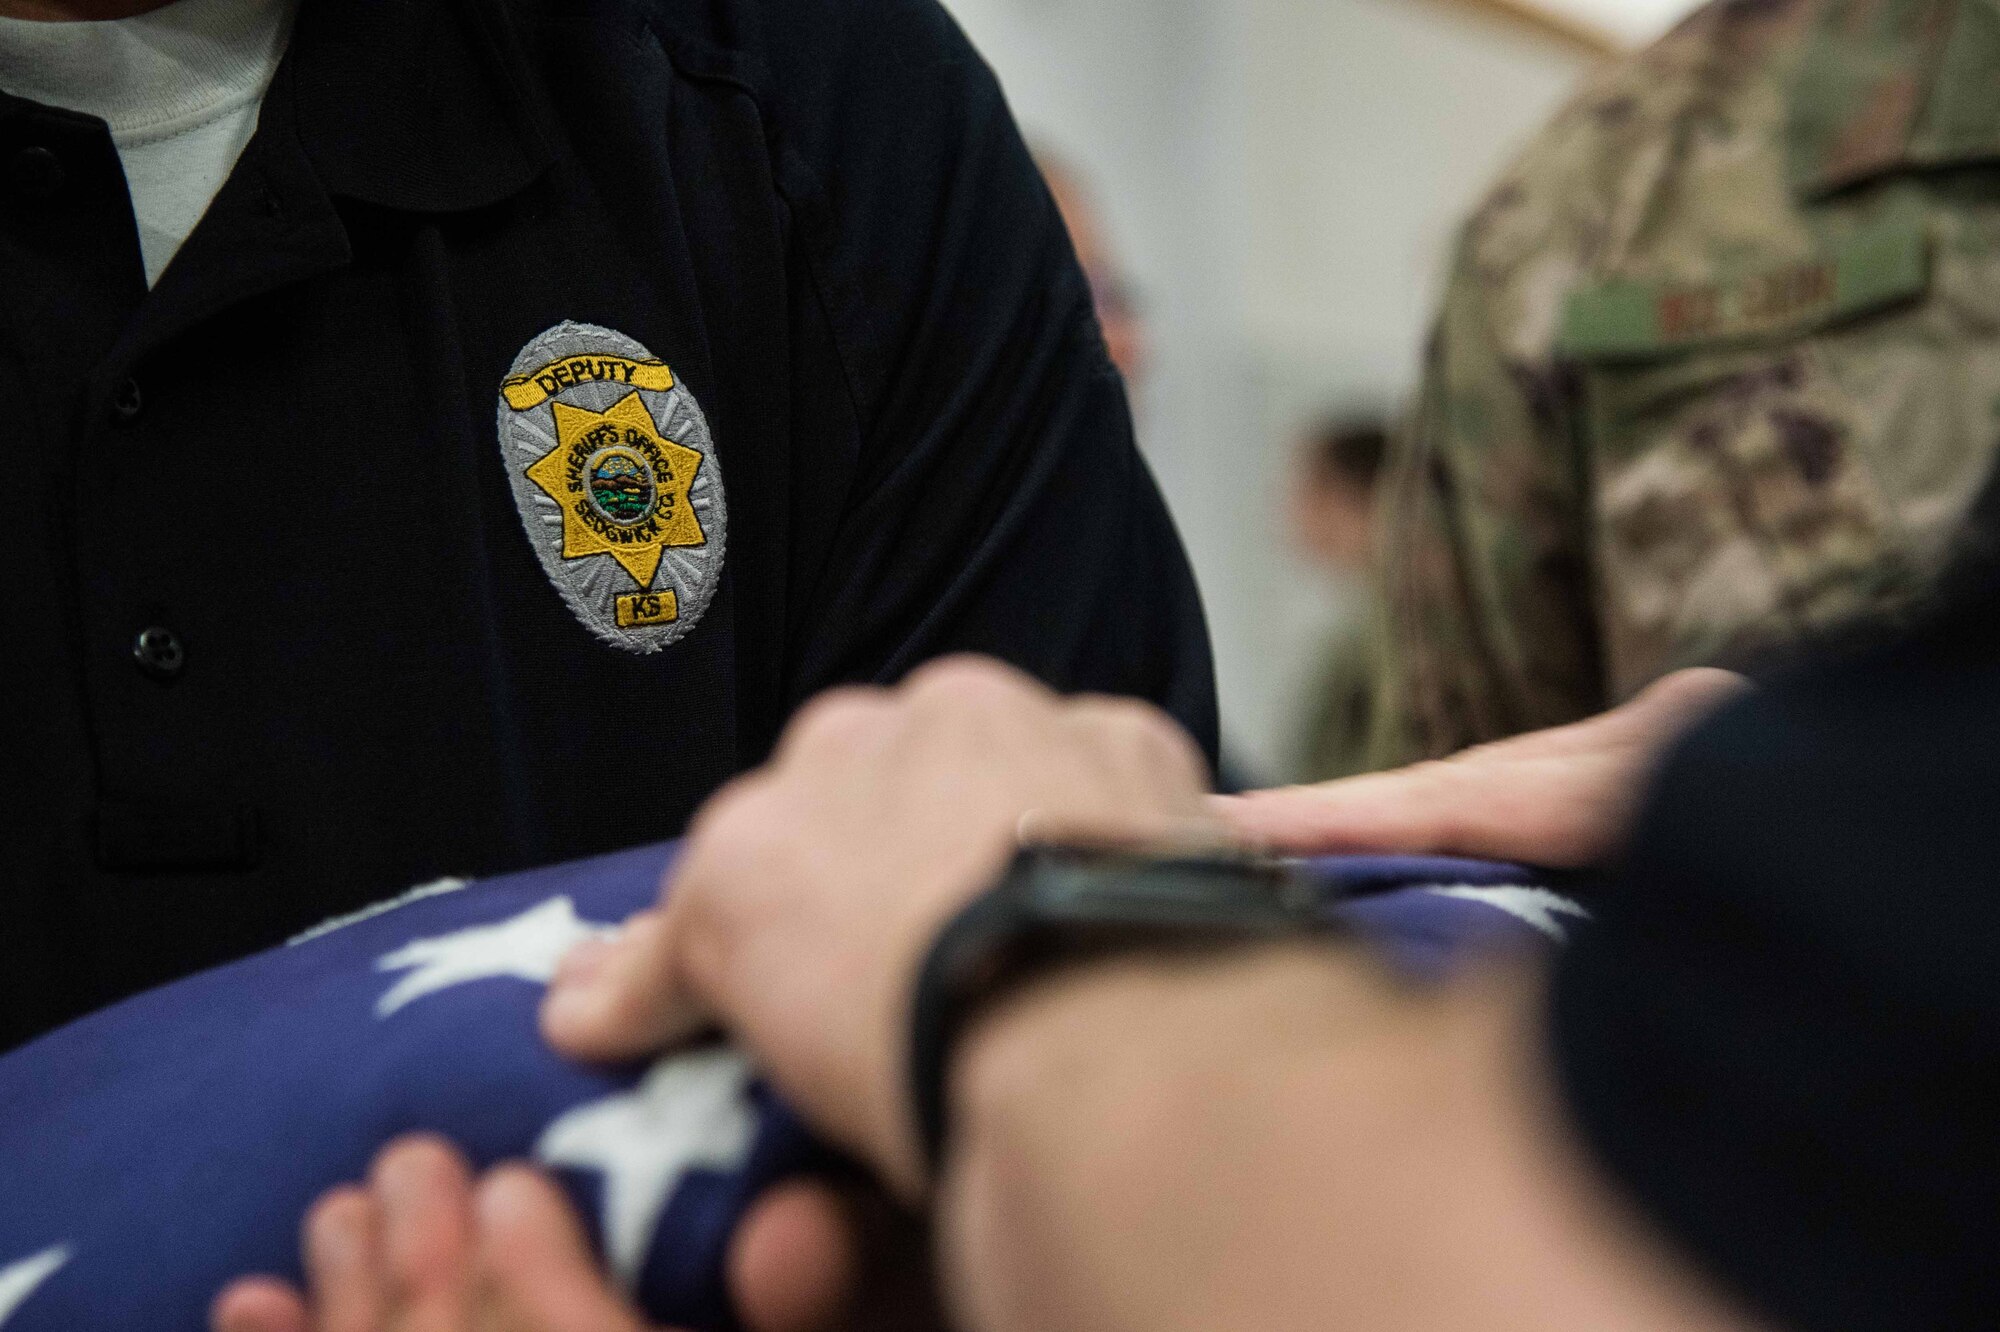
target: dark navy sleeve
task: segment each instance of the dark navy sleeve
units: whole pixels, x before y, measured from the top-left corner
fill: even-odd
[[[2000,766],[2000,580],[1902,641],[1828,659],[1771,682],[1694,732],[1666,764],[1637,829],[1622,882],[1557,970],[1552,1015],[1555,1060],[1574,1122],[1601,1164],[1687,1254],[1759,1314],[1796,1330],[1987,1328],[2000,1293],[1993,1200],[2000,1187],[2000,992],[1991,958],[2000,929],[2000,822],[1992,810]]]
[[[810,565],[793,569],[796,596],[787,685],[794,702],[841,681],[890,681],[937,655],[968,651],[1003,657],[1059,688],[1147,697],[1172,712],[1213,756],[1217,725],[1207,632],[1187,558],[1155,484],[1136,449],[1123,384],[1107,356],[1083,277],[1050,196],[1022,141],[994,77],[935,0],[770,0],[760,8],[763,53],[777,100],[773,153],[808,296],[794,374],[800,414],[852,414],[860,447],[840,492],[799,496],[804,531],[823,523],[823,538],[798,543]],[[799,419],[797,437],[811,439],[815,422]],[[830,357],[815,356],[812,339],[825,338]]]

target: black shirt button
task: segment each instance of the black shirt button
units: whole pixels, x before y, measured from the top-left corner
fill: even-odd
[[[180,674],[185,665],[186,656],[183,644],[174,631],[161,627],[150,627],[143,630],[136,636],[133,647],[133,656],[140,669],[156,679],[170,679]]]
[[[140,386],[136,379],[126,378],[115,390],[112,399],[112,407],[115,418],[120,424],[131,424],[143,413],[144,399]]]
[[[59,193],[66,181],[66,173],[61,161],[52,150],[41,146],[28,146],[17,151],[9,164],[8,175],[12,187],[21,197],[32,200],[46,200]]]

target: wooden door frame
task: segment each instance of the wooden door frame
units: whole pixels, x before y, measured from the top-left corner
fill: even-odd
[[[1626,53],[1628,48],[1609,33],[1593,25],[1547,9],[1531,0],[1431,0],[1459,10],[1473,13],[1517,29],[1523,29],[1566,48],[1598,59],[1609,59]]]

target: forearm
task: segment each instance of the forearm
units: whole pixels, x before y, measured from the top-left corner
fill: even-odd
[[[1296,1107],[1315,1099],[1316,1049],[1338,1039],[1334,1023],[1362,1022],[1378,999],[1354,967],[1333,965],[1321,952],[1284,950],[1213,962],[1106,967],[1044,984],[995,1013],[970,1039],[955,1075],[955,1149],[942,1208],[947,1266],[969,1325],[987,1332],[1016,1329],[1277,1327],[1323,1321],[1305,1288],[1318,1283],[1316,1254],[1334,1235],[1303,1221],[1318,1201],[1298,1176],[1298,1153],[1334,1127]]]
[[[955,1076],[956,1144],[941,1203],[945,1268],[965,1325],[983,1332],[1240,1327],[1410,1329],[1708,1328],[1735,1324],[1597,1184],[1549,1125],[1556,1117],[1522,1070],[1536,988],[1519,976],[1415,996],[1355,958],[1302,949],[1249,954],[1209,965],[1138,965],[1050,982],[999,1011],[972,1035]]]

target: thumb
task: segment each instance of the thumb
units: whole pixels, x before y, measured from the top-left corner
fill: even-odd
[[[636,1058],[691,1039],[713,1025],[710,1016],[681,982],[675,962],[674,913],[666,907],[636,914],[613,936],[580,944],[563,959],[543,1001],[539,1017],[543,1035],[558,1052],[583,1060],[608,1061]]]

